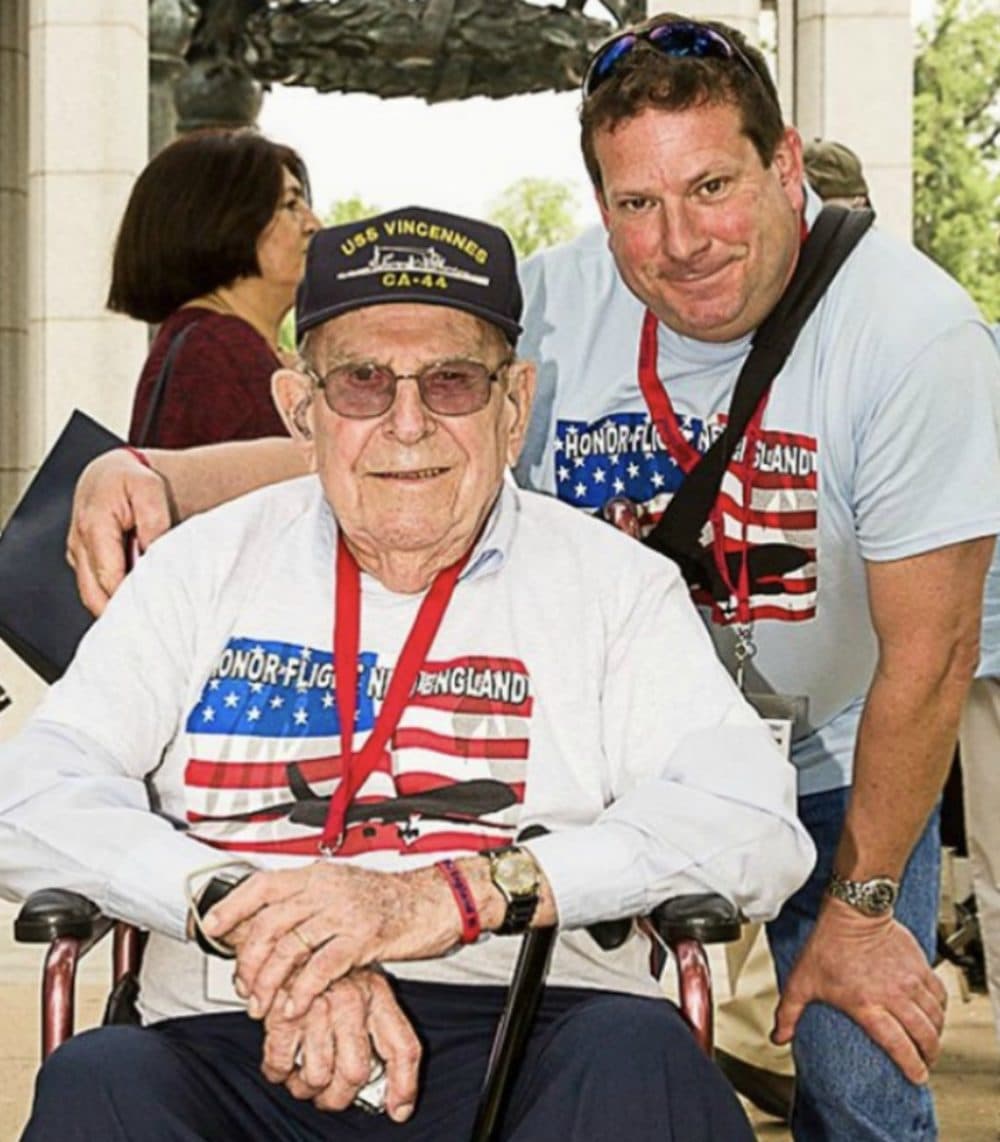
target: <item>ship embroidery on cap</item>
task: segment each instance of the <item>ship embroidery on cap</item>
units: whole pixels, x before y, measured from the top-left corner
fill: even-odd
[[[421,275],[430,274],[461,280],[485,287],[490,284],[490,277],[483,275],[478,275],[447,263],[446,258],[433,247],[384,246],[376,245],[367,264],[357,268],[338,272],[337,276],[339,280],[365,276],[393,273]]]

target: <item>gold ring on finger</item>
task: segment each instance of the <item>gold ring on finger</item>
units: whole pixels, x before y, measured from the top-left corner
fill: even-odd
[[[296,936],[310,954],[314,951],[313,946],[300,929],[298,927],[291,929],[292,933]]]

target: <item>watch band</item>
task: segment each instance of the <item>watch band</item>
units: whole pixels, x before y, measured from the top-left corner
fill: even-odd
[[[528,929],[536,911],[538,902],[537,892],[529,896],[513,896],[508,899],[506,912],[503,921],[495,932],[500,935],[510,935],[521,934]]]
[[[876,877],[860,881],[844,879],[833,872],[826,890],[827,894],[841,901],[867,917],[877,917],[891,914],[899,891],[899,883],[890,877]]]

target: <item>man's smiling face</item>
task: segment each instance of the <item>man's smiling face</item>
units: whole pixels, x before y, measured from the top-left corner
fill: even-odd
[[[428,555],[473,542],[498,493],[506,466],[517,457],[530,400],[532,369],[517,362],[502,371],[492,386],[486,407],[463,416],[439,416],[426,408],[414,379],[400,379],[392,405],[384,414],[363,420],[341,416],[329,409],[322,392],[316,392],[310,410],[317,468],[327,496],[345,536],[357,549]],[[397,375],[409,377],[433,362],[478,361],[492,373],[509,355],[509,346],[496,328],[465,312],[436,305],[401,303],[374,306],[349,312],[324,324],[309,341],[311,364],[321,378],[341,364],[369,362],[391,368]]]
[[[787,128],[770,165],[765,168],[750,139],[742,132],[739,109],[726,103],[698,105],[682,111],[647,110],[595,135],[594,146],[603,179],[598,203],[609,234],[609,244],[624,281],[661,321],[680,334],[710,342],[734,340],[756,328],[778,301],[797,261],[803,200],[801,146],[796,132]]]

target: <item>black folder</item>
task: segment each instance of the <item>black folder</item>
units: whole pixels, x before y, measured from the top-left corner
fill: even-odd
[[[65,560],[66,543],[75,486],[81,471],[92,459],[123,444],[122,440],[79,410],[74,412],[0,534],[0,636],[25,663],[50,684],[62,675],[93,618],[80,601],[73,571]]]

